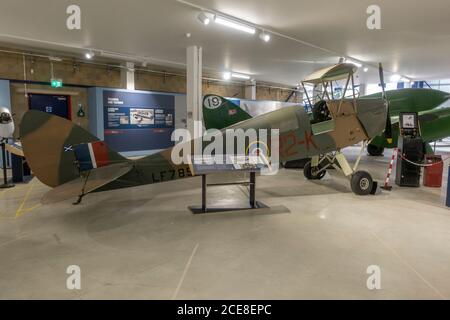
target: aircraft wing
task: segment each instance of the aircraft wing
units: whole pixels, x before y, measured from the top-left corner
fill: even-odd
[[[423,137],[425,141],[430,142],[440,140],[447,137],[450,137],[450,108],[440,108],[419,113],[419,119],[421,128],[421,132]]]
[[[430,111],[419,112],[419,119],[420,123],[423,123],[438,120],[439,118],[439,114],[442,114],[442,110],[441,112],[435,112],[439,110],[434,109],[436,110]],[[399,123],[399,116],[392,116],[391,119],[392,126]],[[448,114],[450,114],[450,107],[448,111]]]
[[[18,156],[24,157],[24,154],[22,146],[20,143],[21,142],[16,142],[12,144],[6,144],[6,150],[9,152]]]

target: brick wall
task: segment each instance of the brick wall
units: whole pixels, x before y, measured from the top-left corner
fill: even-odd
[[[72,92],[72,120],[86,129],[88,124],[89,110],[87,98],[87,89],[83,86],[91,86],[120,88],[120,69],[106,66],[87,63],[73,62],[64,60],[60,62],[53,62],[53,77],[62,79],[65,86],[61,89],[53,89],[47,84],[32,84],[26,85],[31,93],[35,90],[46,90],[46,93],[57,94],[62,90]],[[14,80],[23,81],[24,75],[23,56],[15,54],[0,52],[0,78],[12,80],[11,90],[12,108],[15,115],[15,121],[18,125],[22,116],[28,108],[28,101],[23,91],[24,83],[15,83]],[[186,93],[186,78],[182,76],[153,73],[138,70],[136,73],[135,86],[137,90]],[[51,77],[51,65],[49,59],[44,58],[25,56],[26,80],[37,82],[49,82]],[[216,94],[228,97],[245,98],[245,85],[212,81],[203,81],[203,94]],[[285,101],[291,91],[272,88],[257,87],[257,100],[270,100]],[[76,113],[81,102],[88,116],[81,119],[76,117]]]

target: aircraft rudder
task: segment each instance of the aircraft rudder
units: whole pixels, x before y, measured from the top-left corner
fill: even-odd
[[[40,111],[30,110],[23,117],[20,126],[20,136],[25,156],[30,167],[36,177],[45,184],[51,187],[55,187],[79,177],[79,171],[75,165],[76,159],[73,146],[91,143],[100,141],[99,139],[81,127],[66,119]],[[126,161],[126,159],[111,149],[106,147],[108,159],[111,163],[121,161]]]
[[[236,104],[225,98],[217,95],[210,94],[204,96],[203,103],[203,116],[204,122],[206,129],[222,129],[232,125],[252,118],[249,114]]]

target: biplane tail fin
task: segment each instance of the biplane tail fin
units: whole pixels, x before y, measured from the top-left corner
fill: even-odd
[[[219,130],[230,126],[235,124],[252,118],[249,114],[240,107],[229,100],[225,98],[215,95],[205,95],[203,102],[203,116],[204,122],[206,129],[217,129]]]
[[[129,161],[116,152],[107,147],[105,143],[79,126],[66,119],[43,112],[30,110],[23,117],[20,126],[20,136],[25,157],[31,169],[36,177],[43,183],[53,188],[59,186],[76,179],[80,177],[80,171],[93,169],[108,165]],[[79,169],[75,164],[78,159]]]

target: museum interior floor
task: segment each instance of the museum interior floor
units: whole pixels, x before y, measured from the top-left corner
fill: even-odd
[[[39,199],[49,189],[36,180],[0,192],[0,299],[290,299],[450,299],[450,212],[444,205],[445,184],[442,189],[421,187],[416,189],[394,187],[392,192],[384,191],[376,196],[358,197],[351,193],[348,181],[336,172],[332,172],[319,182],[307,182],[300,170],[281,170],[277,176],[257,177],[257,199],[269,205],[270,209],[201,215],[192,215],[186,207],[200,203],[200,178],[97,194],[88,195],[80,206],[73,206],[70,201],[49,206],[39,205]],[[210,203],[246,198],[247,188],[238,186],[209,188],[208,199]],[[381,158],[363,158],[361,168],[369,171],[380,181],[384,180],[391,151]],[[81,290],[68,290],[66,270],[71,264],[81,267]],[[381,290],[368,290],[367,284],[369,266],[380,266]],[[232,177],[216,175],[211,178],[218,182]],[[356,149],[349,149],[350,159],[355,157]]]

